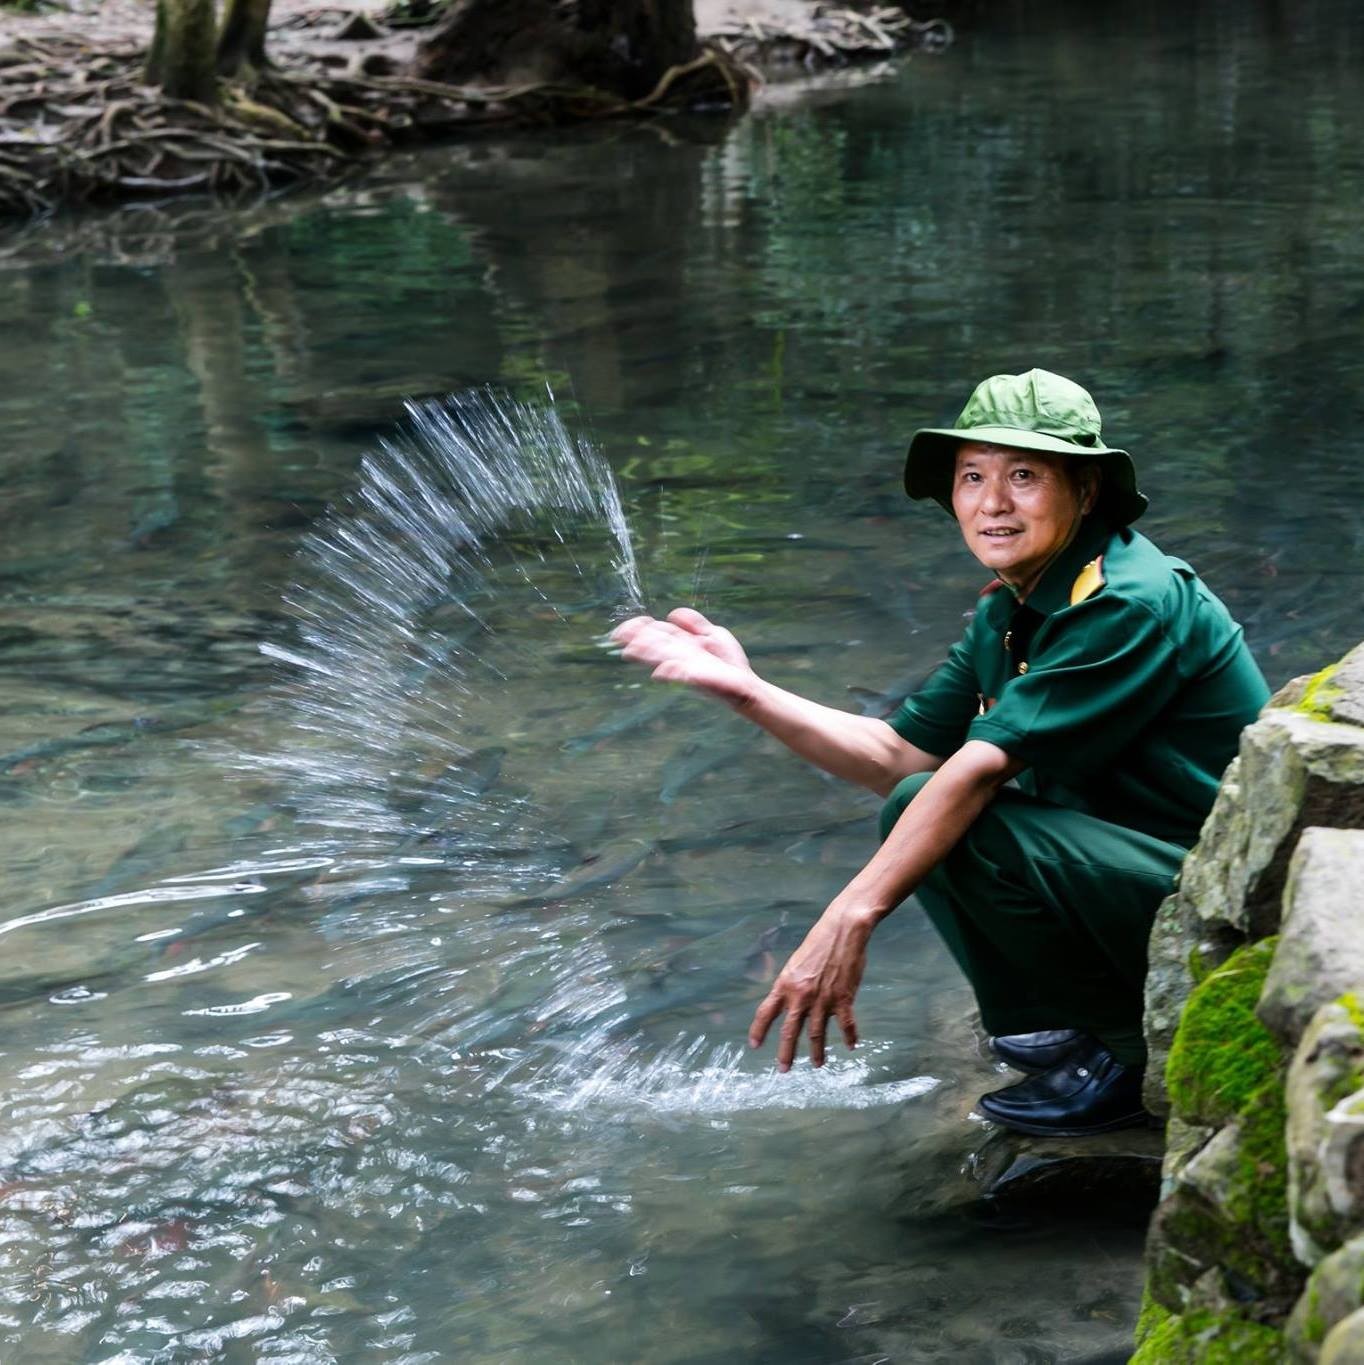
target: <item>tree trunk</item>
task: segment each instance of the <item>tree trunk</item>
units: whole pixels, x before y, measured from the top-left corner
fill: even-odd
[[[414,72],[423,78],[458,84],[473,81],[514,84],[539,82],[590,85],[631,100],[648,94],[668,68],[687,62],[698,54],[692,0],[555,0],[454,0],[447,17],[418,51]]]
[[[265,50],[265,43],[271,0],[226,0],[226,7],[217,45],[217,70],[219,74],[231,78],[251,75],[263,71],[268,65]]]
[[[692,0],[578,0],[579,26],[584,32],[605,35],[609,51],[619,64],[618,80],[635,99],[649,93],[668,69],[688,62],[697,55],[696,29]]]
[[[459,84],[479,80],[495,83],[533,83],[560,78],[573,36],[571,28],[561,17],[556,0],[452,0],[445,17],[418,49],[413,70],[421,78]]]
[[[213,0],[157,0],[155,29],[145,73],[149,83],[157,85],[170,97],[210,104],[216,100],[216,79],[214,67],[215,26]]]

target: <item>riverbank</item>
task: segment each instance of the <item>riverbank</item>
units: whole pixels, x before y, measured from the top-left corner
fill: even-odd
[[[1364,1347],[1364,1073],[1364,938],[1357,916],[1358,887],[1364,868],[1364,650],[1361,645],[1337,665],[1284,686],[1247,732],[1175,892],[1156,917],[1147,990],[1148,1108],[1169,1119],[1161,1202],[1152,1221],[1147,1256],[1147,1305],[1138,1329],[1138,1363],[1293,1360],[1333,1365],[1359,1360]]]
[[[941,48],[952,34],[942,21],[917,22],[898,9],[872,4],[837,7],[806,0],[697,0],[698,52],[694,60],[669,68],[646,95],[631,99],[579,84],[534,79],[453,85],[414,76],[419,40],[429,29],[403,0],[385,7],[315,7],[298,0],[275,0],[267,43],[270,67],[251,83],[221,81],[215,106],[171,98],[144,82],[143,64],[151,39],[152,9],[113,0],[96,8],[0,15],[0,68],[6,89],[0,101],[0,216],[34,216],[73,204],[203,193],[238,196],[286,185],[336,179],[395,149],[496,128],[561,125],[602,119],[655,118],[671,110],[742,110],[767,71],[804,70],[881,59],[914,46]]]

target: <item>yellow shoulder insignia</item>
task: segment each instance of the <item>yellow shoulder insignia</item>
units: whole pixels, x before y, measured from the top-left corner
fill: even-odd
[[[1087,599],[1105,585],[1102,561],[1104,556],[1100,556],[1085,565],[1076,578],[1070,591],[1070,604],[1074,605]]]

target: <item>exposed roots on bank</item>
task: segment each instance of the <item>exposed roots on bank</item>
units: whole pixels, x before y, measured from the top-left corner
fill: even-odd
[[[168,98],[142,80],[143,53],[132,48],[93,50],[73,37],[50,37],[40,42],[23,38],[0,56],[0,214],[39,214],[64,203],[156,196],[198,190],[230,194],[337,176],[381,148],[434,140],[462,129],[503,124],[545,126],[704,105],[742,107],[749,97],[751,74],[724,51],[707,47],[696,60],[668,70],[649,94],[631,102],[591,88],[545,84],[506,88],[465,88],[400,76],[373,76],[299,67],[271,68],[248,86],[221,82],[215,106]]]
[[[724,8],[708,30],[710,40],[741,61],[788,61],[811,67],[845,63],[881,57],[911,47],[938,51],[952,42],[953,28],[941,18],[918,22],[898,7],[860,8],[818,3],[802,6],[747,4]]]
[[[558,82],[511,86],[455,85],[404,75],[389,57],[320,50],[304,53],[281,36],[271,42],[279,63],[243,82],[219,81],[217,101],[211,105],[170,98],[143,80],[144,45],[128,40],[98,45],[64,31],[16,37],[0,54],[0,216],[34,216],[67,204],[167,196],[194,191],[234,196],[340,176],[385,149],[451,138],[461,131],[498,125],[548,126],[700,108],[743,109],[759,79],[751,60],[790,57],[809,65],[848,62],[911,46],[941,47],[952,32],[940,21],[919,24],[897,9],[856,10],[817,5],[747,5],[742,25],[722,9],[694,60],[668,69],[649,93],[634,101],[587,85]],[[330,27],[340,11],[318,10],[295,15],[286,26]]]

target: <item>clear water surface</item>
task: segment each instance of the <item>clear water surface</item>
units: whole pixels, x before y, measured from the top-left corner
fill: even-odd
[[[1360,20],[1344,3],[1292,8],[1210,3],[1086,17],[1075,7],[1003,3],[946,55],[774,97],[748,119],[479,140],[388,164],[364,182],[235,211],[182,204],[83,217],[5,239],[0,284],[0,468],[4,481],[0,637],[0,1005],[0,1358],[40,1361],[1068,1361],[1121,1359],[1139,1300],[1140,1229],[1113,1217],[1020,1219],[963,1203],[962,1159],[983,1136],[967,1112],[984,1083],[966,992],[912,906],[879,931],[860,1009],[866,1046],[782,1079],[736,1046],[775,966],[872,847],[874,801],[804,770],[728,715],[646,685],[593,643],[629,602],[600,508],[567,506],[498,519],[442,591],[408,573],[451,530],[427,507],[360,572],[343,551],[385,466],[360,462],[398,431],[402,403],[489,382],[523,399],[553,391],[567,428],[598,446],[617,477],[649,604],[695,603],[734,626],[769,676],[827,702],[874,711],[922,677],[956,637],[982,578],[940,512],[906,504],[898,490],[901,449],[914,425],[950,418],[980,375],[1044,364],[1093,387],[1112,440],[1133,449],[1153,505],[1142,529],[1195,564],[1241,620],[1271,682],[1322,666],[1360,636],[1364,249],[1361,239]]]

